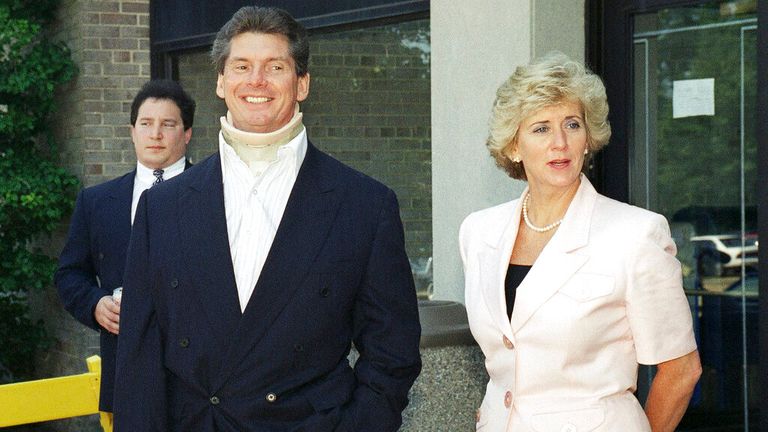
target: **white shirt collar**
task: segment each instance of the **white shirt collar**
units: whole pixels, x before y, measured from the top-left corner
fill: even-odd
[[[186,164],[186,159],[183,155],[180,159],[163,169],[164,170],[163,177],[165,181],[183,172]],[[152,184],[156,179],[153,173],[154,170],[145,166],[138,161],[137,162],[137,178],[140,182]]]

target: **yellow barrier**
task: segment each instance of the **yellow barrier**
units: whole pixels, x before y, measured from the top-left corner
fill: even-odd
[[[100,376],[101,372],[101,360],[99,356],[91,356],[86,360],[89,372],[84,374],[32,381],[0,385],[0,427],[33,423],[99,413],[98,409]],[[100,412],[100,422],[105,432],[112,432],[112,419],[110,414]]]

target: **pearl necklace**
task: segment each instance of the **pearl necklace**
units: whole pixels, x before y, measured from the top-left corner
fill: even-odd
[[[527,226],[534,231],[541,233],[549,231],[557,227],[562,223],[564,218],[562,218],[559,220],[543,227],[539,227],[534,225],[530,220],[528,214],[528,204],[530,196],[530,193],[528,193],[525,198],[523,202],[523,209],[522,207],[524,221]]]

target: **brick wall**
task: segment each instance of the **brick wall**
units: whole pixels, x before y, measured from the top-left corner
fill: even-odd
[[[309,137],[320,148],[344,162],[392,187],[398,196],[406,232],[407,250],[411,258],[428,257],[432,255],[431,204],[431,179],[429,21],[423,20],[342,32],[314,34],[311,38],[310,71],[311,75],[310,96],[302,105]],[[180,81],[196,100],[198,107],[189,154],[195,160],[200,160],[216,150],[220,116],[226,112],[225,104],[215,94],[215,73],[205,51],[181,55],[178,59]]]
[[[129,171],[135,166],[135,155],[130,137],[129,118],[131,100],[143,83],[150,77],[149,58],[149,0],[116,1],[104,0],[64,0],[61,5],[57,30],[59,39],[67,43],[79,68],[78,75],[61,96],[55,124],[64,165],[79,177],[85,186],[97,184]]]
[[[149,0],[116,1],[106,0],[62,0],[56,22],[50,30],[56,39],[66,43],[79,70],[76,78],[63,88],[57,96],[58,111],[52,119],[62,164],[80,178],[84,186],[91,186],[121,175],[135,167],[135,155],[130,137],[129,121],[130,105],[133,97],[143,83],[150,77],[149,60]],[[86,372],[85,358],[99,352],[98,334],[73,319],[61,306],[55,288],[51,288],[33,299],[33,308],[47,324],[49,332],[54,338],[52,348],[38,357],[37,376],[48,377]],[[79,418],[50,422],[34,430],[79,431],[101,431],[96,415]],[[53,237],[49,246],[52,256],[57,256],[63,245],[67,228],[66,222]]]

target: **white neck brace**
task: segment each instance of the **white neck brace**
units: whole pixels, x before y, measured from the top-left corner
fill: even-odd
[[[299,104],[296,103],[294,115],[288,123],[276,131],[265,133],[248,132],[237,129],[232,124],[231,113],[227,112],[226,117],[222,116],[220,119],[222,134],[226,143],[232,147],[240,158],[246,163],[255,175],[259,175],[269,164],[277,159],[277,152],[279,148],[289,142],[299,134],[304,128],[302,121],[303,115],[299,110]]]

